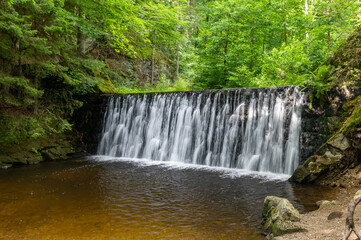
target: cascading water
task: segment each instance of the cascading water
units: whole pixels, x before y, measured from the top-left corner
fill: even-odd
[[[175,161],[190,163],[267,172],[291,174],[298,165],[299,157],[301,122],[301,108],[304,97],[297,87],[289,87],[285,91],[275,88],[227,90],[215,92],[198,92],[122,95],[109,97],[103,125],[102,137],[98,147],[98,154],[119,157],[142,158],[165,161]]]

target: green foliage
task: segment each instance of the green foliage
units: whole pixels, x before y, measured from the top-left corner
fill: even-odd
[[[160,79],[160,80],[156,85],[152,87],[148,86],[140,87],[124,87],[124,86],[117,88],[118,93],[126,94],[131,93],[141,93],[162,92],[171,92],[190,91],[191,89],[191,83],[182,78],[180,78],[176,81],[173,83],[164,77]]]
[[[306,82],[309,87],[311,87],[310,99],[311,105],[310,103],[310,108],[312,108],[312,103],[315,98],[320,100],[322,105],[323,105],[325,94],[329,91],[331,87],[330,83],[331,83],[333,79],[332,75],[336,70],[335,68],[330,65],[321,65],[317,70],[316,74],[312,73],[310,79]]]
[[[18,144],[22,141],[39,138],[49,135],[63,133],[63,132],[71,130],[72,126],[67,120],[60,117],[52,113],[47,111],[28,116],[26,115],[10,115],[0,114],[0,132],[1,136],[0,140],[0,144]]]
[[[260,75],[263,80],[262,82],[267,82],[262,86],[274,86],[295,85],[299,85],[303,84],[308,77],[308,73],[312,68],[312,62],[306,52],[303,43],[295,40],[291,43],[282,45],[281,48],[275,48],[264,56],[261,74]]]
[[[251,87],[266,86],[295,85],[304,84],[309,77],[310,73],[315,71],[327,58],[347,37],[355,28],[360,7],[359,1],[345,0],[295,1],[297,0],[274,1],[227,0],[225,1],[209,1],[203,4],[199,1],[197,11],[199,21],[196,30],[193,34],[193,43],[196,51],[194,80],[196,88]]]
[[[118,93],[117,89],[116,89],[111,81],[107,80],[106,80],[102,82],[98,85],[99,90],[101,91],[99,92],[110,94]]]
[[[2,88],[2,93],[0,96],[0,101],[10,105],[18,107],[23,105],[28,106],[34,103],[35,99],[41,97],[44,91],[31,87],[29,84],[29,80],[21,77],[12,77],[4,75],[0,73],[0,85]],[[17,94],[12,95],[7,93],[10,91]]]

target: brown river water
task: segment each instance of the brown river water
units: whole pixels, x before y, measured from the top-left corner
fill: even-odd
[[[315,201],[323,199],[332,199],[334,193],[332,189],[316,187],[298,187],[292,185],[283,178],[274,175],[262,176],[239,171],[219,168],[193,167],[188,165],[166,164],[144,160],[106,159],[83,158],[59,162],[51,162],[0,171],[0,239],[161,239],[245,239],[250,240],[263,239],[260,228],[262,205],[264,199],[268,194],[289,198],[301,212],[315,209]]]

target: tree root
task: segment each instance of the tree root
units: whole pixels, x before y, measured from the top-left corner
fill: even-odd
[[[361,196],[358,196],[354,201],[349,204],[348,209],[348,213],[346,219],[346,225],[345,232],[343,236],[342,240],[347,240],[353,231],[358,238],[358,240],[361,240],[361,236],[358,234],[356,229],[355,228],[353,216],[354,215],[354,211],[358,203],[359,204],[361,201]]]

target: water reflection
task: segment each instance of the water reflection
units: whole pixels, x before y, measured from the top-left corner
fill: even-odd
[[[116,161],[99,162],[79,159],[73,161],[49,163],[4,171],[0,172],[0,218],[7,221],[0,221],[0,238],[9,239],[252,239],[262,239],[259,228],[263,198],[268,195],[282,196],[291,199],[299,209],[309,208],[316,200],[331,198],[332,191],[311,188],[296,188],[287,182],[269,181],[251,177],[224,177],[223,171],[211,171],[199,169],[171,169],[160,166],[140,166],[132,162]]]

